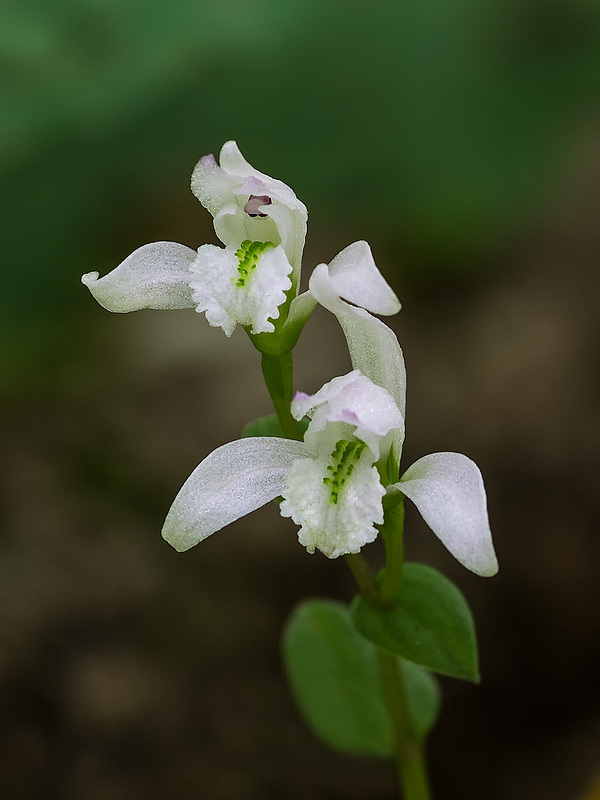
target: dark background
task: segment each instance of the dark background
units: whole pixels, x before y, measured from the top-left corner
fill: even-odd
[[[0,796],[16,800],[152,800],[162,798],[357,800],[395,796],[391,766],[332,754],[314,740],[297,715],[282,675],[277,638],[290,608],[307,595],[350,599],[354,589],[343,562],[305,554],[292,525],[269,506],[180,556],[159,538],[163,518],[185,477],[212,448],[239,436],[246,421],[270,411],[256,353],[240,331],[230,341],[192,311],[110,315],[93,302],[78,277],[93,268],[106,273],[142,243],[166,238],[194,247],[215,239],[210,218],[188,190],[195,161],[233,137],[254,166],[289,183],[310,210],[304,274],[354,240],[365,237],[404,307],[392,323],[404,348],[409,375],[405,466],[430,451],[458,450],[478,461],[485,478],[501,573],[487,581],[462,570],[412,512],[407,523],[408,556],[435,565],[459,584],[475,610],[484,682],[476,687],[445,679],[442,717],[430,740],[429,756],[435,799],[590,800],[600,761],[599,495],[598,265],[600,257],[600,4],[594,0],[435,0],[423,3],[307,0],[37,1],[6,0],[0,12],[0,245],[2,249],[0,418]],[[309,392],[350,366],[335,321],[319,308],[302,337],[296,356],[296,386]]]

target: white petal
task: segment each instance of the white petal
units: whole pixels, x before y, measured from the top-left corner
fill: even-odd
[[[297,392],[291,406],[292,414],[298,420],[311,411],[315,411],[304,440],[313,445],[316,438],[328,423],[344,422],[355,427],[354,435],[369,446],[377,459],[379,455],[379,443],[391,430],[404,431],[404,422],[399,410],[390,394],[383,388],[374,384],[357,370],[346,375],[335,378],[323,386],[314,396]]]
[[[497,572],[498,565],[492,541],[488,518],[486,494],[481,474],[476,464],[465,456],[457,453],[436,453],[421,458],[410,467],[395,486],[415,503],[423,518],[452,554],[466,567],[478,575],[491,576]]]
[[[245,178],[251,177],[260,180],[267,190],[267,194],[273,196],[292,209],[305,210],[305,206],[298,199],[292,189],[283,182],[273,178],[259,171],[250,165],[243,156],[235,141],[228,141],[222,147],[219,158],[221,167],[229,174]],[[263,192],[254,190],[252,194],[262,194]]]
[[[297,538],[311,553],[318,549],[331,559],[349,553],[357,553],[363,545],[374,541],[378,533],[374,525],[383,523],[382,497],[386,493],[380,482],[377,470],[372,466],[373,460],[372,454],[365,448],[349,479],[341,488],[336,503],[332,502],[330,488],[323,480],[327,475],[327,462],[320,459],[304,458],[295,461],[288,475],[287,485],[283,493],[284,499],[280,508],[282,516],[290,517],[301,527]]]
[[[353,367],[358,369],[374,383],[384,388],[390,393],[403,416],[405,412],[405,398],[406,376],[403,356],[394,332],[387,326],[363,309],[352,306],[340,299],[332,285],[327,266],[323,264],[316,267],[311,276],[309,283],[309,290],[316,300],[336,316],[345,334]]]
[[[306,454],[304,443],[271,437],[250,437],[226,444],[211,453],[193,472],[180,490],[167,515],[162,532],[163,538],[181,553],[232,522],[258,508],[281,494],[285,486],[287,474],[294,460]]]
[[[214,218],[223,207],[234,201],[234,190],[241,184],[238,176],[229,174],[218,165],[213,154],[202,157],[194,169],[191,179],[191,188],[193,193]]]
[[[381,274],[374,261],[371,250],[367,242],[363,241],[357,241],[340,252],[329,264],[329,274],[331,285],[337,294],[342,298],[373,313],[387,315],[396,314],[400,309],[400,302]]]
[[[210,325],[222,327],[227,335],[231,335],[237,323],[251,327],[253,334],[274,331],[274,323],[268,320],[278,318],[280,305],[285,301],[286,293],[291,287],[290,273],[292,269],[282,247],[268,247],[263,251],[257,250],[258,255],[249,274],[241,272],[242,264],[240,253],[246,245],[242,244],[239,250],[206,245],[199,248],[196,260],[191,269],[189,283],[193,290],[193,297],[197,312],[204,312]],[[261,243],[253,242],[252,246],[255,250]]]
[[[282,240],[278,227],[270,217],[249,217],[236,202],[225,206],[215,215],[214,222],[215,231],[219,239],[228,246],[235,247],[244,240],[257,241],[271,241],[275,245],[281,244]]]
[[[156,242],[139,247],[117,267],[101,279],[98,272],[91,272],[83,275],[81,280],[90,290],[95,299],[105,308],[113,312],[123,313],[147,308],[156,309],[177,309],[193,307],[192,293],[187,280],[190,266],[196,258],[196,252],[183,245],[171,242]]]

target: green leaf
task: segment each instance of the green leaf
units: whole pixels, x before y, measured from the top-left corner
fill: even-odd
[[[433,727],[438,718],[441,702],[439,686],[434,676],[427,670],[413,662],[402,659],[401,663],[407,696],[414,727],[418,740],[422,741]]]
[[[276,413],[272,415],[261,417],[247,424],[242,433],[243,438],[244,437],[271,436],[285,438]]]
[[[286,438],[283,432],[278,418],[276,414],[272,414],[264,417],[261,417],[247,424],[242,433],[242,437],[270,436]],[[302,434],[304,434],[308,426],[309,420],[305,418],[298,423]]]
[[[323,600],[310,600],[299,605],[288,620],[283,637],[283,650],[285,666],[297,703],[307,722],[317,736],[334,748],[355,755],[387,757],[392,755],[392,730],[385,703],[375,648],[353,628],[348,608],[339,603]]]
[[[473,618],[464,597],[454,584],[434,569],[423,565],[409,563],[404,565],[403,575],[395,607],[391,609],[380,609],[370,606],[360,597],[356,598],[352,606],[351,614],[354,625],[359,632],[376,645],[435,672],[475,682],[479,681],[477,649]]]

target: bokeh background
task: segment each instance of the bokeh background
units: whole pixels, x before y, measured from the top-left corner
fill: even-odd
[[[16,800],[151,800],[162,798],[353,800],[394,798],[394,772],[388,764],[331,754],[305,729],[288,694],[279,657],[279,633],[290,608],[307,595],[350,599],[354,589],[343,563],[303,552],[292,525],[269,506],[180,556],[160,539],[161,522],[177,490],[196,464],[215,447],[238,436],[246,422],[271,410],[259,377],[259,357],[241,332],[228,340],[192,311],[111,315],[96,305],[78,279],[87,270],[108,271],[140,244],[165,238],[195,247],[215,240],[210,218],[189,192],[189,177],[197,159],[234,137],[252,165],[289,183],[310,210],[304,274],[359,237],[371,242],[378,264],[404,303],[393,324],[405,349],[409,379],[405,464],[430,451],[457,450],[473,457],[484,471],[501,572],[490,581],[474,577],[457,565],[413,512],[407,519],[408,556],[435,565],[458,583],[474,608],[479,633],[483,682],[478,688],[445,679],[443,714],[428,747],[435,798],[591,800],[600,765],[600,693],[598,275],[600,256],[600,5],[599,0],[253,0],[53,0],[4,0],[0,10],[0,241],[2,252],[0,418],[0,796]],[[334,321],[318,309],[302,337],[296,356],[297,387],[311,392],[350,365]]]

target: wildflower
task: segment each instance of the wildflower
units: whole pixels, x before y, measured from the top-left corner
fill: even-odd
[[[216,233],[225,246],[203,245],[196,251],[178,243],[158,242],[141,246],[103,279],[96,271],[85,274],[82,279],[98,302],[110,311],[122,313],[146,308],[159,309],[195,308],[199,312],[204,312],[209,324],[221,327],[229,337],[239,322],[253,334],[273,332],[281,308],[289,297],[296,295],[306,228],[307,211],[292,190],[283,183],[259,172],[249,165],[234,142],[227,142],[221,150],[219,166],[212,155],[206,156],[198,163],[192,176],[192,191],[213,216]]]
[[[391,431],[404,429],[402,416],[389,392],[374,384],[357,370],[326,383],[315,395],[297,394],[292,404],[292,414],[299,420],[308,412],[312,417],[303,442],[270,437],[253,437],[232,442],[217,449],[200,464],[182,487],[167,516],[163,529],[163,537],[179,551],[186,550],[221,528],[278,496],[282,496],[281,513],[300,525],[299,540],[311,553],[318,549],[330,558],[357,551],[378,536],[375,525],[383,523],[382,499],[385,493],[376,463],[386,458],[387,438]]]
[[[383,523],[383,495],[399,491],[413,501],[432,530],[463,565],[479,575],[493,575],[498,570],[487,515],[486,496],[480,472],[474,462],[459,453],[439,453],[421,458],[397,482],[386,485],[385,468],[392,445],[404,438],[404,420],[391,394],[355,370],[347,375],[333,379],[312,396],[298,392],[291,406],[296,420],[308,413],[311,419],[303,442],[272,437],[251,437],[226,444],[209,455],[194,471],[178,494],[164,522],[163,537],[179,551],[187,550],[213,533],[279,496],[283,496],[280,512],[300,526],[298,538],[310,553],[318,549],[330,558],[358,551],[377,537],[377,527]]]

